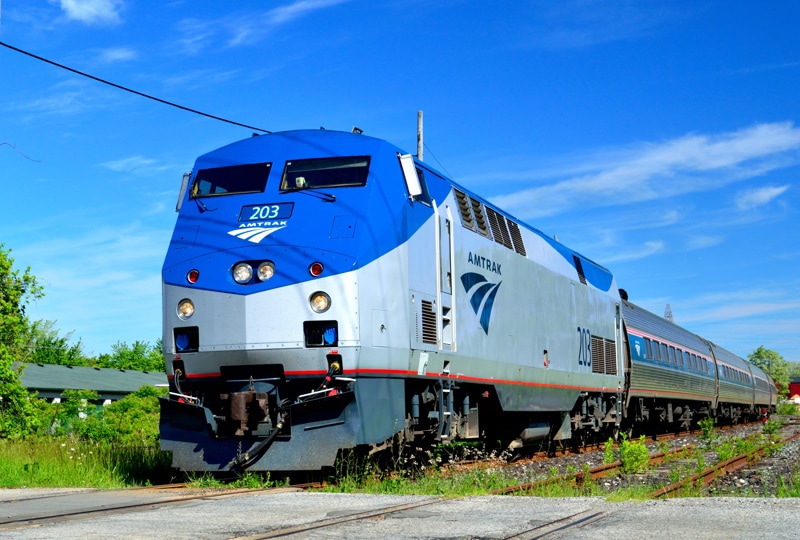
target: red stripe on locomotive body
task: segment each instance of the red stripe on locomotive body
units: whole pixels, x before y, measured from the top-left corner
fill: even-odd
[[[438,379],[446,378],[452,380],[457,380],[493,384],[520,386],[536,388],[546,388],[587,391],[617,392],[615,387],[596,387],[577,385],[565,385],[545,383],[487,378],[467,376],[462,374],[454,374],[444,378],[438,374],[429,373],[421,376],[415,371],[407,370],[388,370],[368,368],[362,369],[349,370],[344,373],[345,376],[357,375],[369,377],[374,376],[407,377]],[[325,376],[327,372],[323,370],[315,370],[311,371],[292,371],[284,373],[288,377],[296,377]],[[221,373],[204,373],[202,374],[188,374],[185,378],[194,379],[211,379],[220,377]],[[168,375],[168,379],[173,380],[175,375]]]

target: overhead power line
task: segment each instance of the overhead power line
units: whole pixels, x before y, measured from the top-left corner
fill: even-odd
[[[234,125],[266,133],[271,133],[269,130],[241,123],[210,114],[175,103],[114,83],[56,62],[42,57],[0,41],[0,45],[14,51],[46,63],[96,81],[130,93],[170,106],[189,112]]]

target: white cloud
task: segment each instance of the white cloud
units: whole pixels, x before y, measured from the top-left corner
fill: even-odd
[[[349,1],[350,0],[298,0],[288,5],[276,7],[266,12],[261,16],[253,18],[240,19],[237,25],[233,26],[234,34],[228,44],[232,46],[240,45],[248,40],[256,39],[266,34],[269,30],[297,19],[304,17],[317,11]]]
[[[75,20],[89,25],[98,24],[117,24],[121,22],[119,11],[122,7],[122,0],[60,0],[61,7],[68,19]]]
[[[137,339],[153,342],[160,334],[160,307],[160,268],[169,239],[170,229],[150,229],[137,222],[122,227],[96,226],[83,235],[67,234],[27,245],[14,251],[17,260],[29,265],[37,279],[45,288],[45,297],[32,304],[30,315],[32,319],[58,320],[57,327],[65,332],[74,332],[74,339],[82,339],[89,353],[108,352],[116,339],[131,342]]]
[[[138,55],[136,51],[132,49],[123,47],[117,47],[104,50],[100,52],[99,60],[103,63],[107,64],[133,60],[137,58]]]
[[[700,250],[720,244],[725,239],[720,236],[699,235],[689,238],[684,248],[688,251]]]
[[[613,42],[634,39],[658,33],[660,28],[674,21],[692,16],[692,6],[656,4],[644,2],[610,2],[579,0],[568,0],[557,2],[540,2],[532,9],[537,15],[538,23],[532,28],[528,38],[531,44],[547,48],[583,48]]]
[[[646,144],[637,149],[616,156],[614,161],[602,160],[593,170],[582,175],[558,180],[551,184],[522,190],[493,197],[492,202],[523,219],[557,214],[576,207],[585,208],[640,202],[714,189],[739,181],[763,175],[768,171],[797,164],[800,153],[800,129],[788,122],[759,125],[720,135],[689,135],[659,144]]]
[[[738,194],[735,203],[738,209],[743,210],[750,210],[766,204],[778,197],[789,189],[790,185],[772,186],[746,191]]]
[[[640,247],[636,249],[618,254],[614,256],[603,258],[603,264],[616,263],[616,262],[638,260],[662,252],[664,249],[664,242],[660,241],[647,241]]]
[[[100,166],[116,172],[121,172],[145,176],[155,174],[169,170],[174,170],[174,166],[161,164],[156,159],[142,157],[138,155],[116,160],[100,163]]]
[[[178,23],[178,32],[183,36],[177,42],[182,50],[187,54],[192,55],[200,53],[205,46],[213,39],[215,26],[212,22],[208,22],[195,19],[184,19]]]
[[[165,86],[181,87],[184,89],[206,87],[210,84],[217,84],[224,83],[231,80],[241,80],[247,75],[240,70],[230,70],[216,71],[205,69],[198,69],[184,72],[166,77],[163,81]]]
[[[694,320],[711,321],[718,321],[743,318],[755,316],[761,316],[781,311],[796,309],[800,309],[800,299],[782,301],[764,302],[734,303],[710,309],[701,313],[695,315]]]
[[[86,111],[90,106],[85,93],[78,89],[66,88],[54,89],[51,95],[33,100],[26,103],[21,103],[16,105],[16,109],[25,111],[36,116],[45,115],[73,115]]]
[[[324,9],[344,3],[351,0],[297,0],[289,4],[273,8],[268,11],[239,13],[215,20],[186,19],[179,22],[179,31],[182,36],[178,42],[185,53],[192,55],[198,54],[206,48],[219,41],[224,41],[228,47],[233,47],[259,41],[276,29],[281,26]]]
[[[790,310],[800,309],[800,296],[798,292],[797,283],[789,283],[782,286],[756,287],[748,289],[738,289],[728,292],[723,292],[698,296],[694,298],[683,299],[680,303],[684,306],[682,320],[686,322],[714,322],[758,316],[763,319],[765,315]]]

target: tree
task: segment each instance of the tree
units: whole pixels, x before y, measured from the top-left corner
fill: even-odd
[[[91,366],[91,360],[84,355],[81,340],[74,344],[70,344],[72,333],[68,333],[64,336],[59,335],[59,331],[55,327],[55,321],[38,320],[32,323],[30,330],[30,334],[27,348],[28,354],[25,361],[33,363],[46,364],[53,364],[71,366]]]
[[[71,432],[83,439],[112,442],[118,444],[133,446],[148,446],[157,447],[159,439],[159,421],[160,407],[158,398],[166,393],[167,389],[157,389],[151,386],[144,386],[135,392],[107,406],[97,408],[82,418],[74,411],[63,423],[71,426]]]
[[[789,375],[789,368],[788,363],[781,355],[774,351],[767,349],[765,349],[763,345],[747,356],[749,361],[763,370],[772,377],[780,393],[784,393],[788,391]]]
[[[161,352],[161,340],[158,340],[155,345],[151,345],[147,342],[137,340],[130,346],[125,342],[118,342],[112,346],[112,354],[101,354],[97,359],[97,366],[106,368],[147,371],[152,372],[161,372],[165,371],[165,366],[163,356]]]
[[[13,363],[22,358],[29,334],[30,325],[25,310],[28,300],[42,298],[43,292],[28,268],[23,273],[13,268],[14,259],[10,257],[11,250],[4,249],[4,244],[0,244],[0,438],[19,438],[34,432],[38,423],[37,411],[26,388],[21,384],[19,372],[13,369]]]
[[[789,377],[791,381],[791,379],[800,377],[800,362],[788,362]]]

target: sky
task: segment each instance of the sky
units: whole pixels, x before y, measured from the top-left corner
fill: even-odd
[[[662,316],[668,304],[676,322],[745,358],[761,345],[800,363],[800,32],[800,2],[713,0],[690,2],[576,0],[512,2],[445,0],[288,0],[260,1],[4,0],[0,5],[0,42],[148,95],[249,126],[242,127],[151,101],[0,46],[0,240],[22,271],[29,266],[46,293],[27,307],[30,318],[49,320],[90,356],[110,352],[116,342],[155,341],[161,336],[161,267],[176,217],[175,206],[181,179],[199,155],[262,130],[276,131],[319,127],[349,131],[354,126],[416,154],[417,111],[424,111],[425,162],[517,217],[612,270],[632,302]]]

